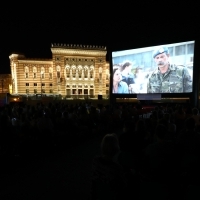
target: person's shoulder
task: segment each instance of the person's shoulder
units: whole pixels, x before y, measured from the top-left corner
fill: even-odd
[[[182,70],[186,69],[184,65],[179,65],[174,64],[170,65],[170,67],[171,70],[175,70],[178,71],[176,70],[184,71]]]
[[[177,71],[175,72],[182,76],[184,74],[188,74],[188,69],[183,65],[171,65],[170,67],[172,71]]]
[[[127,86],[127,83],[123,81],[122,80],[119,84],[123,87],[123,86]]]
[[[153,71],[148,74],[148,78],[152,78],[156,76],[159,72],[159,70],[157,69]]]
[[[134,75],[131,71],[129,74],[129,77],[134,77]]]

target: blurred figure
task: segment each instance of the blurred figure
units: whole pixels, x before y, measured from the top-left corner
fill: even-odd
[[[113,70],[113,93],[129,93],[128,90],[128,86],[126,82],[122,81],[122,77],[121,73],[119,69],[119,67],[114,67]]]
[[[170,63],[169,60],[170,55],[169,52],[168,48],[164,46],[159,46],[154,50],[153,54],[153,58],[158,68],[150,75],[147,86],[147,92],[150,93],[185,93],[192,92],[192,79],[189,73],[187,68],[182,66],[178,66]]]
[[[125,196],[126,196],[127,192],[125,192],[125,191],[127,187],[127,183],[123,169],[116,161],[116,157],[120,150],[117,135],[115,134],[108,134],[106,135],[105,135],[101,143],[101,155],[94,158],[92,168],[93,166],[92,188],[92,199],[104,199],[109,195],[111,200],[112,199],[120,199]]]
[[[131,71],[132,67],[132,63],[128,61],[124,63],[121,68],[122,76],[122,80],[128,84],[128,87],[130,84],[134,84],[135,83],[134,78],[134,76],[132,72]]]
[[[139,92],[135,84],[134,75],[131,71],[132,69],[132,63],[128,61],[124,63],[121,67],[122,81],[126,82],[128,86],[129,92],[130,93],[139,93]]]
[[[147,93],[147,78],[145,78],[145,75],[143,71],[143,67],[139,66],[135,69],[134,77],[135,85],[139,93]]]

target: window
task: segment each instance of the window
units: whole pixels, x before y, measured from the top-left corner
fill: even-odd
[[[84,75],[85,78],[89,77],[88,76],[88,70],[89,69],[85,68]]]
[[[90,88],[93,88],[93,85],[91,85]]]
[[[44,73],[41,73],[41,78],[44,79]]]
[[[43,93],[45,93],[45,90],[43,89],[40,91]]]
[[[70,76],[70,66],[68,65],[66,65],[65,74],[66,72],[66,78],[69,78]]]
[[[74,67],[72,70],[72,77],[75,78],[76,76],[76,69]]]
[[[49,67],[49,78],[52,79],[53,77],[53,68],[51,67]]]
[[[25,69],[25,78],[28,78],[29,74],[29,67],[26,66]]]
[[[25,68],[25,72],[28,73],[29,71],[29,67],[26,66]]]
[[[33,72],[36,73],[37,72],[37,68],[35,67],[33,67]]]
[[[51,87],[54,85],[51,83],[48,85]]]
[[[86,89],[84,89],[84,95],[87,95],[88,94],[88,90]]]
[[[106,84],[106,87],[109,87],[109,84]]]
[[[57,71],[57,78],[60,78],[60,71]]]
[[[26,83],[26,86],[29,86],[29,83]]]
[[[34,89],[34,93],[36,94],[37,93],[37,89]]]
[[[37,68],[35,67],[33,67],[33,78],[37,78]]]
[[[53,93],[53,89],[50,89],[49,92],[52,93]]]
[[[181,46],[176,46],[175,49],[175,54],[176,56],[180,55],[184,55],[185,53],[185,45],[179,45]]]
[[[58,66],[56,67],[57,73],[57,77],[59,80],[61,76],[60,75],[60,69],[61,71],[60,66]]]
[[[34,86],[37,86],[37,83],[34,83]]]
[[[45,69],[44,67],[41,67],[41,78],[44,79]]]
[[[29,93],[29,89],[26,89],[26,93],[28,94]]]
[[[42,83],[42,86],[45,86],[45,83]]]
[[[193,54],[194,48],[194,43],[190,44],[187,44],[187,50],[188,54]]]

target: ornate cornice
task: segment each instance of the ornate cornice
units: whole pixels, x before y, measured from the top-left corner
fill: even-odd
[[[52,65],[53,63],[53,61],[51,60],[18,60],[19,63],[26,64],[48,64]]]
[[[52,46],[51,50],[53,54],[62,54],[73,55],[91,56],[106,56],[107,53],[106,48],[107,47],[101,46],[84,45],[80,45],[58,44],[52,44]]]
[[[98,50],[96,49],[101,50],[106,50],[106,47],[104,46],[86,45],[81,45],[77,44],[79,45],[73,44],[51,44],[51,47],[54,48],[59,48],[74,49],[87,49],[96,50],[94,49]]]
[[[22,54],[11,54],[9,57],[9,59],[15,59],[13,58],[20,59],[24,59],[26,57]]]

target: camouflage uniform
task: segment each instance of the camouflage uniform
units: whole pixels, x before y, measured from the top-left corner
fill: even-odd
[[[188,68],[186,68],[182,66],[170,65],[169,68],[166,73],[162,74],[159,69],[153,72],[149,78],[147,85],[147,93],[185,93],[192,92],[192,80],[187,69]]]

